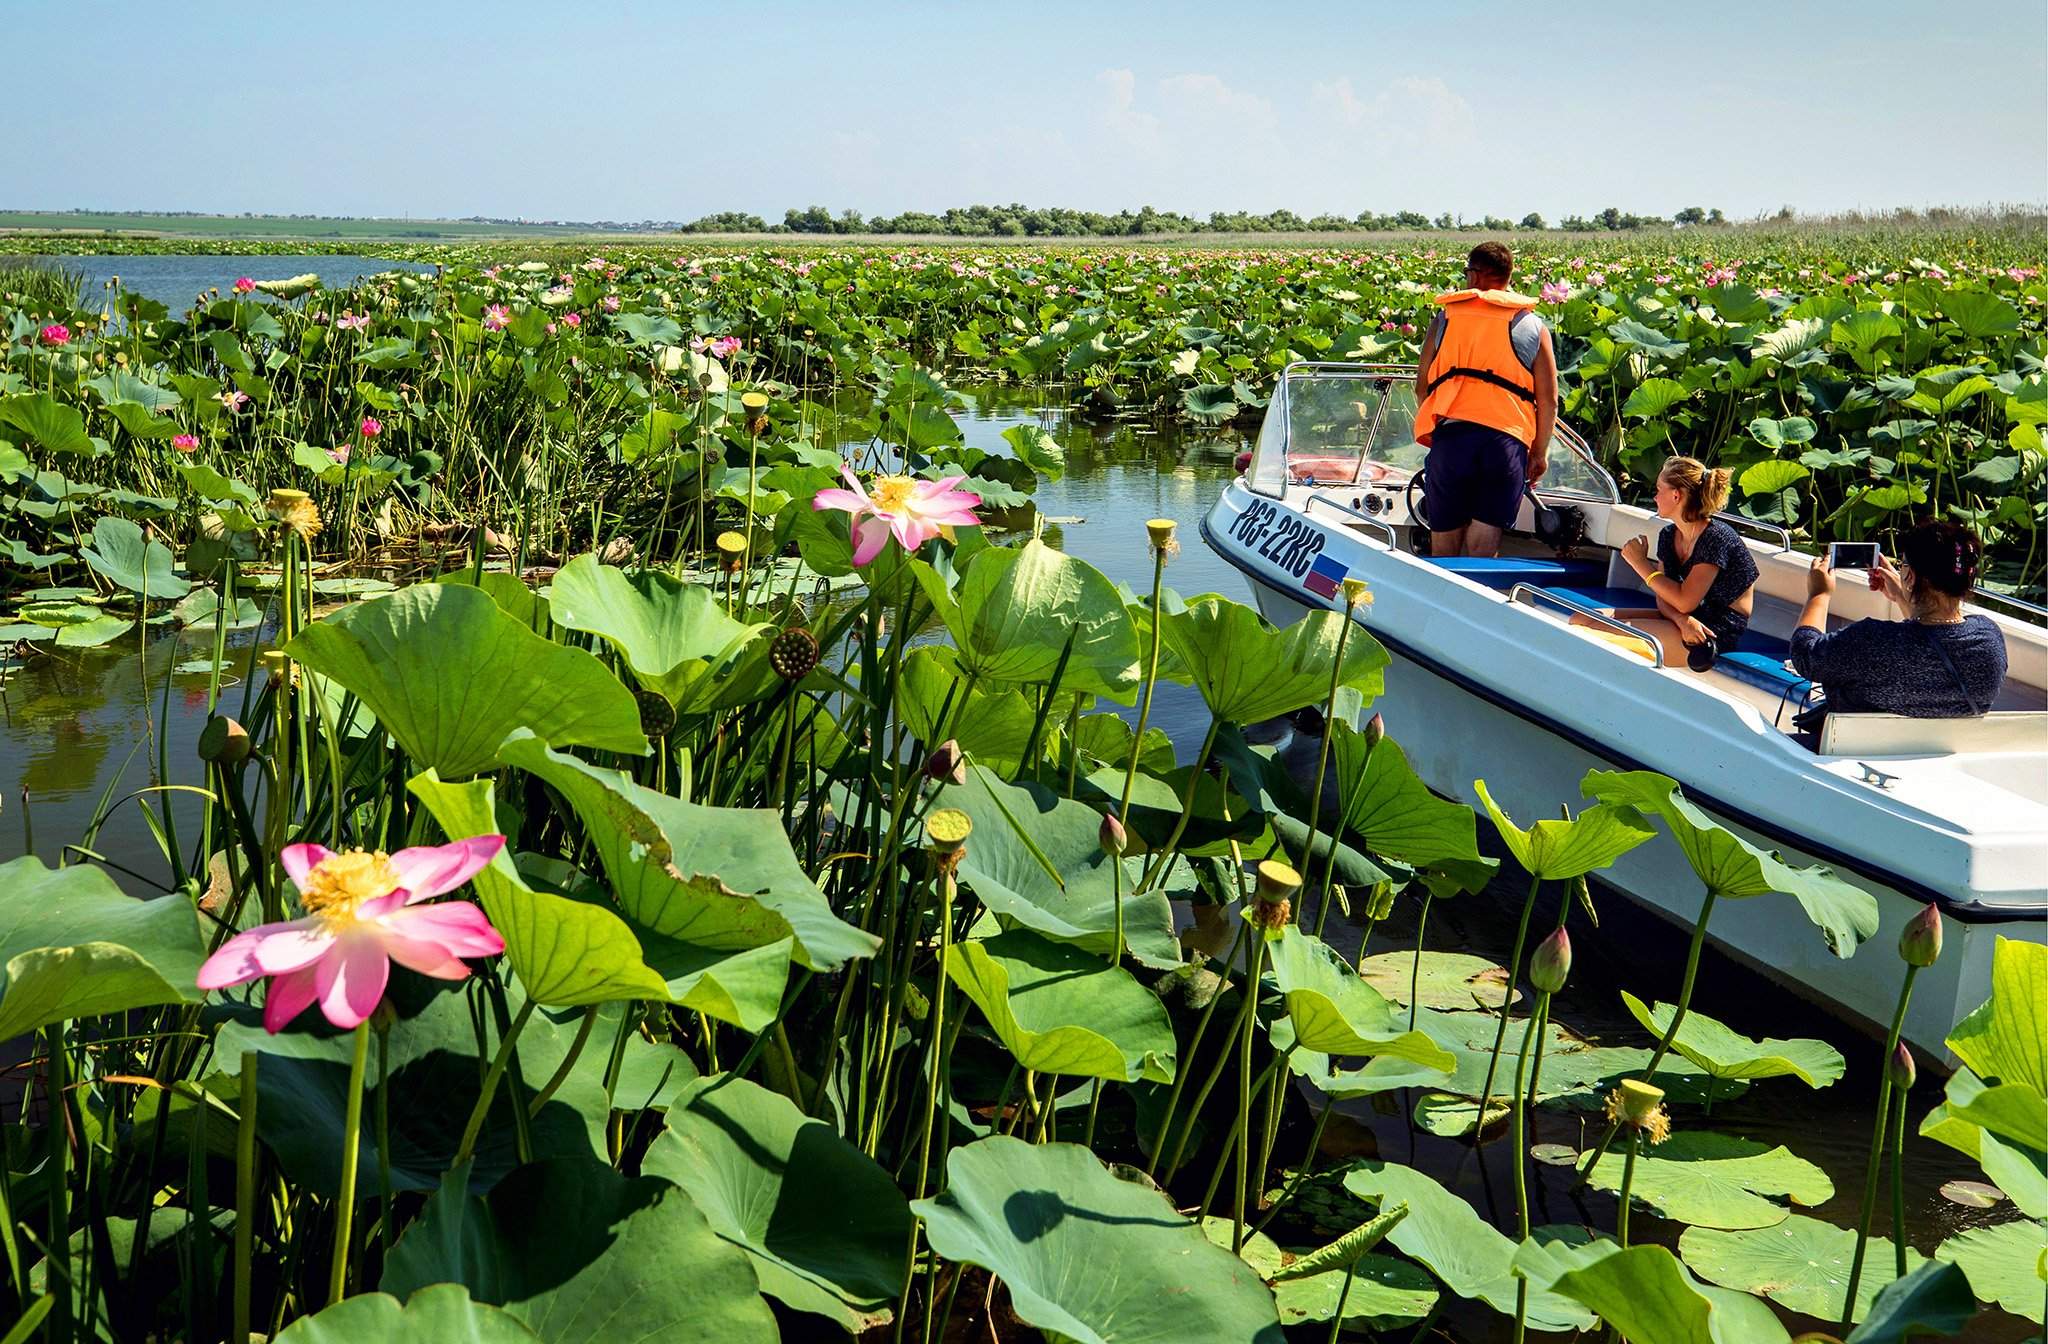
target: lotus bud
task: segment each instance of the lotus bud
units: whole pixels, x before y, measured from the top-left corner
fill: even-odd
[[[1916,1082],[1916,1065],[1911,1050],[1904,1041],[1899,1041],[1887,1063],[1886,1076],[1892,1087],[1902,1092],[1910,1090]]]
[[[942,873],[949,874],[956,868],[965,850],[967,840],[972,830],[972,821],[965,812],[954,808],[941,808],[930,814],[925,821],[926,839]]]
[[[958,786],[965,784],[967,777],[965,756],[956,740],[949,738],[932,751],[925,764],[923,774],[933,782]]]
[[[1529,979],[1536,989],[1545,994],[1556,994],[1563,989],[1570,971],[1572,957],[1570,940],[1566,930],[1561,927],[1556,929],[1537,947],[1530,960]]]
[[[786,681],[797,681],[808,675],[819,664],[821,651],[816,637],[804,627],[792,626],[779,632],[770,643],[768,657],[772,669]]]
[[[1291,865],[1275,860],[1265,860],[1258,864],[1256,870],[1257,882],[1248,918],[1269,937],[1276,937],[1293,920],[1292,900],[1303,884],[1302,876]]]
[[[1098,831],[1098,842],[1104,853],[1112,857],[1122,857],[1128,851],[1128,835],[1125,827],[1114,813],[1106,813],[1102,818]]]
[[[246,729],[234,719],[223,715],[214,715],[209,717],[198,739],[197,751],[203,761],[233,766],[247,759],[252,749],[252,742]]]
[[[1930,902],[1906,924],[1900,937],[1899,954],[1908,965],[1918,968],[1930,967],[1938,959],[1942,948],[1943,926],[1938,906]]]
[[[1354,610],[1363,605],[1368,606],[1372,604],[1372,596],[1365,581],[1360,579],[1347,577],[1340,583],[1347,609]]]
[[[1385,728],[1383,716],[1379,713],[1375,713],[1368,721],[1364,731],[1364,735],[1369,751],[1377,746],[1385,738]]]

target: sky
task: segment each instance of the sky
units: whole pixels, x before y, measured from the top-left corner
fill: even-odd
[[[1697,204],[1743,219],[1761,212],[2048,202],[2048,4],[2040,0],[1694,0],[1690,3],[1480,3],[1066,3],[658,3],[627,0],[353,0],[223,4],[208,0],[0,0],[9,89],[0,106],[0,210],[73,208],[596,220],[683,219],[732,208],[769,217],[812,203],[874,215],[978,203],[1315,213],[1590,214],[1606,206],[1661,216]]]

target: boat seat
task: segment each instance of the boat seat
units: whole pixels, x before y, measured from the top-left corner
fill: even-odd
[[[1605,611],[1615,609],[1648,609],[1654,607],[1655,599],[1649,594],[1638,589],[1608,586],[1545,586],[1546,592],[1566,602],[1590,611]]]
[[[1489,588],[1505,590],[1524,583],[1539,586],[1558,584],[1599,584],[1607,575],[1607,565],[1605,559],[1582,559],[1562,560],[1540,557],[1426,557],[1430,563]]]
[[[1715,670],[1780,697],[1781,716],[1786,703],[1803,709],[1812,697],[1814,684],[1788,667],[1789,641],[1747,629],[1732,650],[1724,652],[1716,659]],[[1652,596],[1638,590],[1620,587],[1544,586],[1544,592],[1566,603],[1591,611],[1646,608],[1655,604]]]

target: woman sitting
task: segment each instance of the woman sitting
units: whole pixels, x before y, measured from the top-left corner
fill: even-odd
[[[1731,649],[1748,626],[1759,569],[1741,537],[1728,524],[1713,518],[1728,499],[1730,474],[1726,469],[1709,470],[1692,457],[1669,458],[1659,474],[1655,498],[1657,515],[1671,521],[1657,537],[1655,562],[1644,537],[1631,538],[1622,548],[1621,557],[1640,577],[1656,602],[1655,609],[1619,609],[1613,614],[1659,639],[1666,664],[1686,663],[1698,671],[1708,670],[1716,653]]]
[[[1825,553],[1813,560],[1808,582],[1810,595],[1791,639],[1791,661],[1796,670],[1824,687],[1827,712],[1874,712],[1926,718],[1977,716],[1989,711],[2008,668],[2005,639],[1995,622],[1983,615],[1963,615],[1961,607],[1972,588],[1980,557],[1979,541],[1969,530],[1954,523],[1930,520],[1919,523],[1901,538],[1899,568],[1884,556],[1869,576],[1871,588],[1888,596],[1903,614],[1904,620],[1864,619],[1828,634],[1826,616],[1836,582]]]

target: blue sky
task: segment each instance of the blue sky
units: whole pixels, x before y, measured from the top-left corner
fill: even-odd
[[[1609,206],[1661,215],[1697,203],[1740,217],[1771,210],[2048,201],[2048,5],[2039,0],[1663,3],[1209,4],[634,3],[628,0],[219,4],[208,0],[0,0],[0,25],[13,49],[0,139],[0,208],[141,208],[380,215],[680,219],[731,207],[771,216],[811,202],[874,213],[1010,200],[1101,209],[1391,211],[1561,215]]]

